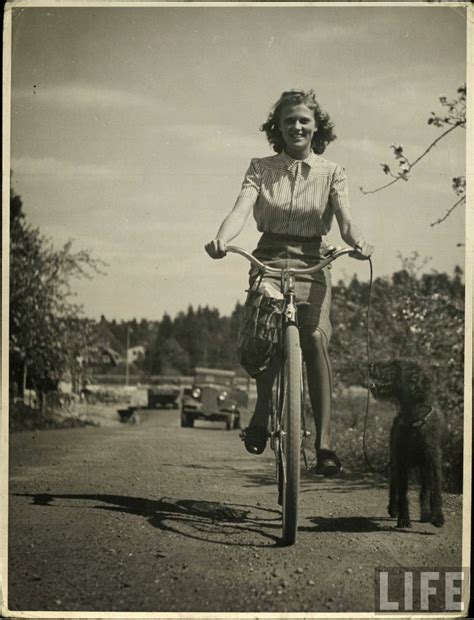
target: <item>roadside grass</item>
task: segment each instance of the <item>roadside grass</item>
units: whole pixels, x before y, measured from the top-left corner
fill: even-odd
[[[354,395],[350,394],[336,396],[333,401],[333,410],[331,424],[331,440],[333,448],[341,460],[347,473],[365,473],[371,471],[364,455],[363,446],[364,423],[366,412],[366,396],[360,394]],[[367,421],[365,443],[368,460],[373,468],[388,477],[389,451],[389,441],[391,424],[396,414],[396,406],[389,403],[377,401],[371,397],[369,403],[369,410]],[[443,434],[443,474],[445,491],[462,494],[463,484],[463,416],[452,416],[446,423],[446,430]],[[306,406],[306,419],[308,427],[312,434],[310,438],[310,450],[314,443],[315,429],[309,402]]]
[[[340,394],[333,397],[333,404],[331,422],[331,445],[343,464],[346,473],[367,472],[371,471],[364,456],[363,449],[363,437],[366,406],[366,397],[362,395],[346,395]],[[389,404],[378,402],[371,398],[369,402],[369,412],[367,420],[366,437],[365,443],[370,463],[374,469],[381,470],[385,468],[389,460],[389,437],[391,424],[396,412],[394,407]],[[307,441],[307,447],[314,455],[314,444],[316,432],[310,404],[307,401],[305,409],[306,426],[311,433],[310,437]]]
[[[344,464],[345,469],[351,472],[367,472],[371,471],[364,455],[363,446],[364,425],[366,416],[366,397],[342,396],[335,398],[331,428],[331,437],[334,448]],[[367,456],[371,466],[378,471],[385,472],[389,459],[389,442],[390,428],[396,413],[395,407],[387,403],[378,402],[371,398],[369,402],[369,410],[367,418],[365,441]]]
[[[15,432],[37,430],[60,429],[73,428],[89,426],[120,426],[120,421],[117,411],[119,403],[108,404],[104,403],[92,404],[76,402],[64,407],[46,407],[43,413],[39,408],[31,407],[21,402],[10,403],[9,410],[9,426],[10,432]]]

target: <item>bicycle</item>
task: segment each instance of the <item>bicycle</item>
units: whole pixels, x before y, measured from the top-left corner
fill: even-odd
[[[297,323],[297,311],[295,300],[294,284],[296,276],[313,274],[321,270],[341,256],[348,254],[357,254],[353,248],[342,248],[328,247],[320,262],[316,266],[305,268],[282,268],[265,265],[248,252],[236,246],[227,246],[227,252],[239,254],[259,269],[262,275],[270,274],[280,276],[281,293],[285,299],[280,351],[281,357],[279,371],[277,376],[274,402],[270,414],[270,445],[275,454],[277,483],[278,487],[278,502],[282,508],[282,540],[285,545],[292,545],[296,542],[298,526],[298,508],[301,454],[308,469],[308,464],[302,441],[311,434],[306,428],[303,406],[305,402],[305,384],[303,374],[303,362]]]

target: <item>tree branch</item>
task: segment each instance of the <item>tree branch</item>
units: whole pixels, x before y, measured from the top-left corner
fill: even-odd
[[[426,156],[429,151],[442,139],[456,128],[460,126],[465,127],[465,121],[457,121],[457,122],[435,139],[420,156],[416,159],[414,161],[410,166],[410,170],[425,156]]]
[[[402,174],[397,175],[394,180],[384,185],[371,190],[364,190],[363,187],[359,187],[360,191],[365,195],[372,194],[387,188],[402,179],[406,181],[408,175],[418,162],[427,155],[430,150],[441,140],[451,132],[458,127],[465,127],[465,121],[455,121],[457,122],[439,136],[426,148],[424,152],[411,163],[405,158],[409,168]]]
[[[429,225],[432,227],[436,225],[441,223],[446,220],[455,208],[464,202],[465,202],[466,198],[465,196],[462,196],[446,213],[443,217],[432,223]],[[459,243],[458,246],[460,245]]]
[[[375,193],[387,188],[395,183],[401,179],[403,177],[397,176],[395,179],[384,185],[379,187],[372,190],[365,190],[360,185],[359,189],[364,195],[371,194]]]

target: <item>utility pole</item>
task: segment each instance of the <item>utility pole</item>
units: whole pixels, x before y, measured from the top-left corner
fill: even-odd
[[[130,327],[128,323],[127,326],[127,331],[126,352],[126,367],[125,384],[128,388],[129,382],[129,354],[130,334]]]

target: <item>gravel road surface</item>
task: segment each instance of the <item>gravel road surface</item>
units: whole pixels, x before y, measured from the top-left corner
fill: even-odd
[[[462,497],[445,495],[446,526],[441,529],[420,522],[416,490],[411,495],[413,528],[400,531],[386,514],[387,495],[386,482],[370,476],[352,476],[324,481],[302,475],[300,532],[297,545],[285,548],[279,545],[280,524],[271,451],[255,458],[245,452],[236,431],[226,432],[221,424],[199,424],[193,429],[180,429],[178,411],[156,410],[142,413],[139,425],[14,433],[10,440],[9,557],[8,608],[14,610],[96,611],[267,612],[371,612],[374,608],[374,574],[377,566],[461,566]]]

